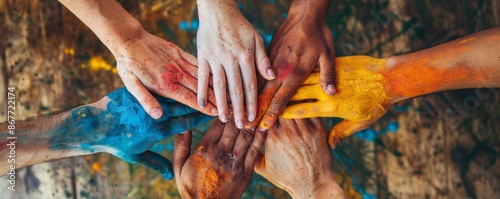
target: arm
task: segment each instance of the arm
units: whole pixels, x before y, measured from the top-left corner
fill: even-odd
[[[219,120],[216,120],[212,127],[208,130],[199,143],[192,155],[191,152],[191,132],[183,134],[177,136],[175,141],[174,162],[174,167],[176,183],[182,198],[240,198],[251,180],[254,165],[265,139],[265,133],[261,132],[255,132],[247,129],[239,130],[232,121],[225,124]]]
[[[265,154],[259,158],[255,166],[255,172],[267,179],[280,188],[284,189],[294,198],[347,198],[336,180],[333,169],[333,160],[331,151],[326,142],[327,133],[323,123],[318,117],[313,119],[301,119],[297,120],[285,119],[279,119],[279,122],[269,129],[265,144]]]
[[[197,62],[195,57],[185,52],[174,44],[159,38],[146,32],[136,19],[134,18],[114,0],[59,0],[64,5],[91,29],[113,54],[117,62],[117,70],[126,87],[140,103],[149,115],[156,119],[160,118],[163,113],[160,103],[153,96],[150,91],[165,97],[171,98],[194,108],[206,114],[216,115],[215,101],[213,90],[208,90],[209,96],[207,105],[203,108],[199,108],[196,101],[197,77]]]
[[[320,67],[320,83],[322,90],[321,92],[325,92],[329,95],[335,94],[335,70],[333,40],[332,32],[326,23],[326,17],[329,0],[292,0],[288,16],[277,31],[274,36],[269,47],[269,55],[273,68],[278,76],[276,80],[266,82],[263,87],[259,96],[259,119],[262,117],[259,124],[259,129],[267,129],[271,127],[282,112],[293,95],[293,91],[297,90],[317,65]]]
[[[230,98],[237,127],[241,129],[246,121],[254,121],[256,117],[257,107],[257,79],[256,68],[264,78],[270,80],[275,78],[273,71],[271,70],[270,63],[265,51],[263,41],[261,37],[248,21],[242,15],[238,8],[235,0],[198,0],[197,2],[200,21],[200,26],[197,33],[198,55],[199,70],[198,77],[198,93],[197,97],[200,107],[204,107],[207,100],[207,93],[210,79],[212,74],[219,117],[223,122],[227,122],[229,118],[229,107],[227,101]],[[229,97],[226,97],[226,87],[229,92]]]
[[[16,146],[16,168],[21,168],[30,165],[55,159],[102,152],[107,152],[133,164],[139,163],[156,170],[163,174],[168,179],[172,178],[172,170],[170,162],[160,155],[148,150],[153,145],[173,135],[195,127],[210,120],[212,118],[188,107],[169,99],[157,97],[166,113],[158,121],[150,118],[137,101],[124,87],[109,94],[97,102],[79,107],[50,117],[40,117],[18,123]],[[6,145],[10,142],[7,138],[6,123],[2,123],[1,128],[1,142],[0,151],[4,154],[8,154],[10,148]],[[0,165],[0,171],[5,171],[11,165],[3,161]]]
[[[463,38],[424,50],[413,53],[381,59],[377,59],[365,56],[342,57],[336,59],[336,77],[338,81],[338,94],[330,96],[320,92],[321,88],[319,84],[319,74],[315,73],[309,76],[302,87],[298,89],[291,101],[316,100],[316,102],[300,103],[287,107],[282,117],[289,118],[318,117],[337,117],[345,118],[330,131],[329,144],[334,148],[342,139],[368,127],[385,114],[389,106],[402,100],[431,93],[454,89],[492,87],[500,87],[500,60],[499,56],[500,48],[500,27],[490,29],[479,32]]]

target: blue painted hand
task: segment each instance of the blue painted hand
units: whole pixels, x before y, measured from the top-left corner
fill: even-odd
[[[114,155],[133,164],[142,164],[159,172],[167,179],[173,179],[172,166],[170,161],[160,155],[149,150],[148,149],[157,143],[175,134],[180,133],[200,125],[212,119],[212,117],[203,114],[187,106],[170,99],[156,96],[164,111],[163,116],[157,120],[152,119],[144,110],[139,103],[125,88],[121,88],[112,92],[94,105],[83,106],[76,108],[71,111],[71,115],[58,124],[51,132],[51,149],[58,150],[78,150],[93,153],[106,152]],[[99,104],[104,105],[99,108]]]

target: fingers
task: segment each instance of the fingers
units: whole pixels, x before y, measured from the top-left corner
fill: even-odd
[[[197,77],[198,77],[197,98],[198,103],[199,107],[204,108],[206,105],[207,101],[208,85],[210,74],[210,67],[207,61],[203,59],[199,59],[199,67]]]
[[[122,79],[127,89],[138,101],[144,109],[153,119],[157,119],[161,117],[163,113],[163,111],[159,103],[148,90],[144,86],[138,78],[131,74],[126,74],[128,75],[122,75]]]
[[[241,68],[241,74],[243,82],[243,86],[245,99],[246,104],[247,120],[251,122],[255,120],[257,108],[257,80],[255,68],[254,69],[255,64],[254,59],[252,56],[250,59],[246,60],[242,60],[242,62],[240,62]],[[237,127],[241,128],[240,126]]]
[[[244,120],[244,100],[243,96],[244,94],[242,88],[242,84],[240,68],[237,62],[233,62],[224,67],[228,82],[228,88],[232,105],[234,116],[236,126],[240,129],[243,128]]]
[[[186,115],[191,113],[198,112],[197,110],[190,107],[181,103],[176,102],[174,103],[162,103],[161,106],[164,111],[164,113],[162,117],[158,120],[158,122],[162,122],[167,120],[173,117],[176,117]]]
[[[220,65],[211,65],[214,82],[214,90],[216,98],[217,107],[218,109],[219,119],[224,123],[228,121],[228,108],[226,94],[226,76],[223,67]]]
[[[328,144],[329,144],[331,148],[335,148],[343,139],[355,133],[368,127],[370,125],[365,122],[359,122],[351,120],[344,119],[344,120],[334,126],[330,132],[328,138]]]
[[[266,54],[262,38],[261,37],[257,35],[255,39],[255,64],[261,76],[268,80],[272,80],[276,78],[275,74],[271,68],[270,60],[269,59]]]
[[[267,133],[266,133],[262,131],[256,131],[252,142],[246,152],[244,165],[246,171],[253,169],[255,165],[257,159],[261,153],[262,145],[263,145],[266,138]]]
[[[226,124],[221,121],[219,120],[221,119],[215,119],[214,123],[212,125],[205,134],[202,138],[199,143],[200,147],[202,145],[207,145],[211,146],[218,142],[219,141],[224,130]]]
[[[181,85],[175,84],[177,83],[171,83],[176,85],[176,90],[173,92],[164,91],[160,90],[160,94],[164,96],[168,96],[173,99],[184,104],[197,109],[198,110],[206,114],[211,115],[216,115],[216,109],[213,105],[209,105],[205,106],[205,108],[200,109],[195,99],[196,99],[196,94],[191,90]]]
[[[319,60],[321,80],[320,81],[324,92],[330,94],[328,95],[333,95],[336,93],[335,82],[335,60],[334,53],[327,49],[326,52],[320,56]]]
[[[223,145],[227,151],[231,151],[233,149],[235,141],[240,131],[236,126],[235,127],[234,121],[231,120],[227,123],[226,123],[223,133],[218,143]]]
[[[259,125],[259,129],[263,131],[269,129],[276,121],[281,114],[288,102],[292,97],[296,90],[299,85],[290,84],[285,86],[285,84],[283,84],[278,90],[272,99],[271,103]]]
[[[183,166],[189,157],[190,156],[191,148],[190,148],[192,140],[192,135],[191,131],[187,131],[186,133],[180,134],[176,136],[174,144],[174,148],[175,148],[173,156],[173,169],[176,177],[180,177],[181,172]]]
[[[133,155],[129,158],[131,163],[136,164],[134,163],[138,163],[155,170],[161,173],[163,177],[164,177],[169,180],[170,180],[174,177],[173,172],[172,165],[169,160],[162,156],[154,152],[148,150],[140,154],[134,155]]]
[[[233,153],[236,157],[236,162],[241,162],[241,160],[245,157],[245,153],[246,153],[249,146],[252,142],[254,137],[254,130],[246,129],[242,129],[238,134],[234,145],[233,152]]]
[[[166,122],[160,123],[159,127],[162,133],[163,131],[164,135],[164,138],[167,138],[174,134],[180,133],[190,129],[194,128],[211,120],[213,117],[204,114],[199,112],[195,112],[190,114],[171,119]]]
[[[265,178],[267,177],[266,168],[265,154],[261,153],[260,152],[256,159],[256,161],[254,165],[254,171],[258,174],[264,177]]]

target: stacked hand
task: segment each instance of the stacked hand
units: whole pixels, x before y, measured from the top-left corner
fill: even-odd
[[[291,100],[292,105],[285,108],[282,118],[301,118],[324,117],[338,117],[345,118],[332,129],[328,138],[328,142],[331,147],[334,147],[343,139],[358,131],[365,129],[372,124],[386,113],[388,107],[391,103],[391,98],[386,89],[387,84],[382,71],[385,66],[385,59],[377,59],[365,56],[352,56],[350,57],[342,57],[336,59],[336,74],[338,82],[337,89],[337,94],[330,96],[321,91],[320,78],[318,73],[312,73],[298,90]]]
[[[221,121],[228,122],[230,108],[227,101],[231,100],[236,126],[241,129],[246,121],[254,121],[256,117],[257,107],[257,81],[256,68],[263,77],[270,80],[275,78],[273,71],[270,68],[270,63],[265,51],[263,41],[260,35],[256,32],[248,21],[243,17],[234,0],[198,0],[198,6],[200,21],[200,26],[197,34],[199,70],[198,75],[198,99],[200,107],[206,107],[208,87],[211,73],[213,77],[213,82],[219,117]],[[229,97],[226,93],[227,88],[229,91]]]
[[[301,1],[297,0],[292,2],[288,16],[275,34],[269,48],[269,55],[273,68],[277,75],[276,80],[266,82],[261,91],[259,98],[259,116],[263,116],[259,126],[260,129],[269,129],[281,114],[283,110],[295,92],[318,64],[320,68],[321,80],[320,84],[323,91],[330,95],[335,94],[334,57],[333,40],[332,33],[326,24],[325,19],[328,2],[323,0],[317,1]]]
[[[106,97],[90,106],[82,106],[71,111],[71,115],[62,122],[51,131],[50,148],[56,150],[78,150],[92,153],[105,152],[112,154],[133,164],[139,163],[156,170],[168,179],[173,178],[171,163],[165,158],[160,155],[148,150],[151,147],[157,143],[175,134],[180,133],[209,121],[212,117],[203,114],[187,106],[169,99],[156,96],[155,100],[158,100],[164,112],[162,117],[156,120],[152,119],[141,107],[139,103],[124,87],[111,93]]]
[[[301,119],[293,120],[280,118],[274,126],[269,129],[265,144],[265,154],[258,159],[255,168],[255,172],[261,175],[280,188],[284,189],[294,198],[345,198],[344,193],[334,177],[332,155],[326,141],[327,134],[323,122],[319,118],[311,119]]]
[[[194,152],[190,155],[191,136],[190,132],[183,134],[177,136],[175,141],[174,160],[174,168],[176,183],[180,193],[183,198],[240,198],[248,184],[252,175],[255,162],[259,154],[265,138],[265,133],[261,132],[255,132],[247,129],[239,130],[232,121],[225,124],[217,119],[199,143]]]

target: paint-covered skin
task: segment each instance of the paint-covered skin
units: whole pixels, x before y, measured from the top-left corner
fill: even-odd
[[[285,190],[294,198],[346,198],[344,192],[335,178],[332,152],[328,146],[326,139],[328,135],[324,125],[320,118],[303,119],[289,119],[279,118],[277,123],[270,128],[265,143],[265,153],[256,163],[254,168],[256,173],[267,179],[278,187]]]
[[[328,140],[330,146],[334,147],[343,139],[352,134],[368,127],[385,114],[389,106],[399,101],[432,93],[448,90],[468,88],[500,87],[500,61],[498,52],[500,52],[500,26],[483,31],[431,48],[413,53],[381,59],[372,58],[367,56],[350,56],[336,59],[337,94],[330,96],[322,92],[317,72],[312,74],[292,98],[293,105],[286,108],[282,116],[286,118],[322,117],[339,117],[344,119],[331,130]]]
[[[332,130],[329,137],[329,143],[331,147],[335,146],[344,138],[352,134],[369,126],[386,113],[388,107],[391,99],[386,90],[386,81],[381,73],[385,65],[385,59],[377,59],[366,56],[352,56],[339,58],[335,59],[337,84],[337,93],[334,95],[329,95],[323,92],[320,83],[319,73],[314,72],[310,75],[292,98],[290,101],[297,104],[286,107],[282,116],[284,118],[336,117],[345,119],[335,126]],[[312,100],[315,102],[307,102],[297,103],[306,100]]]
[[[258,115],[260,120],[259,129],[269,129],[280,115],[295,92],[318,64],[320,68],[320,78],[322,91],[331,95],[335,93],[334,58],[333,38],[332,33],[325,21],[328,7],[328,0],[311,1],[303,0],[293,0],[287,17],[275,34],[269,46],[269,57],[277,78],[264,84],[259,96]],[[253,127],[257,123],[247,124],[247,127]]]
[[[213,125],[207,132],[191,155],[191,132],[183,134],[177,136],[175,142],[174,161],[174,166],[175,180],[180,193],[183,198],[240,198],[251,179],[254,169],[255,163],[260,154],[260,151],[265,139],[266,133],[262,132],[257,132],[247,129],[239,130],[233,121],[224,123],[217,119]]]
[[[173,179],[172,167],[170,162],[165,158],[160,155],[148,150],[153,145],[175,134],[180,133],[209,121],[212,117],[199,112],[187,106],[169,99],[156,96],[164,111],[163,116],[157,120],[152,119],[144,110],[139,103],[125,88],[121,88],[112,92],[93,106],[86,105],[71,110],[71,114],[64,119],[48,132],[50,136],[50,150],[82,151],[84,153],[90,153],[107,152],[133,164],[142,164],[159,172],[167,179]]]

